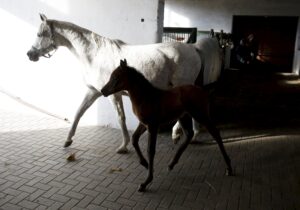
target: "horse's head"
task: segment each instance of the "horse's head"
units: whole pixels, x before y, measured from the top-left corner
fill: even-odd
[[[115,93],[126,89],[127,85],[127,81],[126,77],[128,69],[127,62],[125,58],[124,60],[120,60],[120,64],[112,73],[109,80],[106,84],[101,90],[102,93],[105,97]]]
[[[39,28],[35,42],[31,48],[27,53],[28,56],[31,61],[38,61],[39,57],[43,56],[49,58],[52,56],[49,53],[57,48],[55,44],[52,28],[52,24],[48,21],[46,16],[42,14],[40,14],[40,19],[41,17],[42,22]]]

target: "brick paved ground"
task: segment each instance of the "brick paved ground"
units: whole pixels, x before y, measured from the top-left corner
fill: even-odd
[[[46,115],[27,112],[23,114],[0,108],[0,209],[8,210],[27,209],[138,209],[179,209],[218,209],[222,210],[271,209],[300,209],[300,125],[298,116],[283,123],[270,126],[263,118],[257,120],[255,124],[250,115],[243,118],[252,119],[251,123],[238,123],[237,116],[232,122],[228,122],[228,114],[224,113],[218,120],[226,148],[231,158],[236,176],[230,177],[225,176],[225,165],[217,147],[205,132],[201,139],[202,143],[190,145],[180,161],[171,172],[167,172],[167,164],[178,146],[171,143],[169,134],[160,134],[155,161],[155,178],[145,194],[137,192],[137,188],[146,175],[146,170],[139,165],[135,154],[131,145],[129,154],[122,155],[114,153],[120,143],[121,135],[120,130],[101,127],[80,127],[77,133],[72,146],[68,150],[62,147],[69,129],[69,124]],[[76,152],[77,162],[67,162],[66,157],[72,152]],[[145,153],[145,137],[141,140],[143,149]],[[230,111],[241,113],[243,109]],[[228,109],[228,104],[224,104],[224,110]],[[268,119],[276,122],[283,120]],[[216,102],[224,100],[220,97]],[[3,95],[0,100],[5,100]]]

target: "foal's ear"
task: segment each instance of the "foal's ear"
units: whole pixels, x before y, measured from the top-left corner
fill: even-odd
[[[123,67],[127,67],[127,60],[125,58],[124,60],[120,60],[120,66]]]
[[[40,17],[43,22],[46,22],[47,20],[47,18],[44,14],[40,13]]]

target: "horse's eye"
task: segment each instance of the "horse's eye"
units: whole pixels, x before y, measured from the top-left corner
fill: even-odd
[[[37,35],[40,39],[42,36],[39,32]]]

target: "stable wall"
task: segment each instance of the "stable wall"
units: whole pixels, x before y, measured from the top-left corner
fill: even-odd
[[[37,62],[30,62],[25,53],[29,50],[35,39],[40,21],[39,13],[43,13],[50,19],[55,19],[68,21],[89,29],[99,34],[113,39],[117,38],[129,43],[136,44],[145,44],[158,42],[161,38],[162,19],[158,14],[162,14],[163,1],[155,0],[132,0],[128,1],[118,0],[28,0],[24,1],[14,0],[0,0],[0,26],[1,24],[0,55],[1,59],[0,66],[0,89],[8,92],[36,106],[54,114],[72,120],[83,98],[86,91],[86,87],[82,80],[80,68],[83,68],[77,60],[67,49],[61,48],[55,53],[51,59],[42,58]],[[118,127],[117,118],[115,112],[110,103],[106,98],[102,97],[86,112],[79,125],[106,125],[114,127]],[[127,124],[130,129],[134,128],[137,122],[131,111],[131,105],[127,97],[125,103],[127,118]],[[5,107],[7,110],[11,107]]]
[[[213,28],[216,31],[224,30],[224,32],[231,32],[233,15],[270,16],[300,16],[300,0],[251,0],[253,1],[245,0],[166,0],[165,5],[164,26],[169,27],[196,27],[202,31],[208,31]],[[295,73],[299,73],[300,59],[300,52],[297,47],[300,46],[300,27],[298,27],[297,37],[296,41],[295,50],[294,66],[293,70]]]

